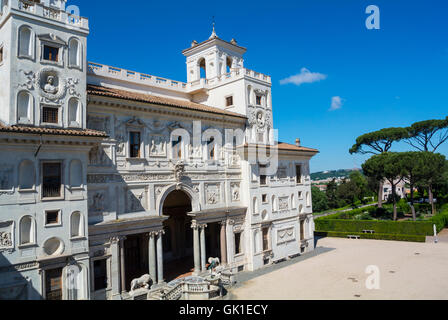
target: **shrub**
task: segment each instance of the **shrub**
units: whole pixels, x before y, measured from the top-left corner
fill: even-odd
[[[315,220],[316,231],[327,231],[361,233],[365,230],[374,230],[376,234],[415,235],[420,235],[424,236],[433,234],[433,221],[380,221],[376,220],[372,221],[358,220],[327,219],[319,218]],[[438,224],[441,224],[446,221],[444,220]]]
[[[426,236],[420,235],[415,235],[393,234],[382,234],[378,233],[372,234],[359,233],[349,232],[343,232],[325,231],[316,232],[316,236],[317,235],[332,237],[336,237],[347,238],[347,236],[352,235],[360,236],[361,239],[390,240],[399,241],[426,242]]]

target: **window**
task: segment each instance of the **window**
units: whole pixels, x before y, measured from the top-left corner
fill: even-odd
[[[26,216],[21,219],[20,224],[20,245],[25,245],[34,243],[34,234],[33,221],[32,217],[28,216]]]
[[[265,251],[270,250],[269,239],[269,234],[270,228],[268,227],[266,227],[262,229],[262,235],[263,247],[263,251]]]
[[[79,118],[80,108],[80,104],[79,100],[75,98],[71,98],[68,103],[68,125],[74,127],[79,127],[80,123]]]
[[[73,188],[78,188],[82,187],[82,164],[80,160],[73,160],[70,164],[70,186]]]
[[[0,65],[3,61],[4,57],[4,48],[2,47],[0,47]]]
[[[60,211],[58,210],[53,210],[49,211],[46,211],[45,214],[45,225],[56,225],[60,224]]]
[[[297,184],[301,184],[302,182],[302,172],[301,167],[302,169],[301,165],[296,165],[296,182]]]
[[[44,45],[43,48],[43,59],[47,61],[59,62],[59,48],[53,47],[48,45]]]
[[[19,167],[19,189],[22,190],[30,190],[34,188],[35,183],[35,179],[34,166],[32,161],[28,160],[23,160],[25,161],[22,161]]]
[[[266,185],[267,183],[267,178],[265,174],[266,169],[266,165],[261,165],[259,166],[260,172],[260,185]]]
[[[24,123],[26,124],[30,122],[31,115],[33,107],[33,99],[30,93],[26,91],[22,91],[18,94],[17,103],[17,121],[20,123]]]
[[[262,104],[262,97],[258,95],[256,95],[256,105],[258,105],[258,106]]]
[[[303,199],[303,192],[301,191],[298,192],[298,197],[299,199]]]
[[[59,111],[58,108],[50,107],[42,107],[42,123],[46,123],[57,124],[59,123],[58,115]]]
[[[306,203],[307,207],[310,207],[311,205],[311,196],[310,192],[307,192],[306,195]]]
[[[32,32],[30,28],[26,27],[21,27],[19,31],[19,57],[27,57],[31,58],[32,56]]]
[[[292,209],[296,208],[296,202],[294,196],[294,194],[291,194],[291,207]]]
[[[80,212],[73,212],[71,216],[71,236],[72,238],[79,237],[83,236],[83,230],[82,217]]]
[[[209,159],[214,160],[215,158],[215,146],[214,139],[212,136],[207,143],[208,149],[208,155]]]
[[[267,203],[268,201],[267,194],[263,194],[262,197],[262,203]]]
[[[62,268],[57,268],[59,269],[45,270],[45,278],[46,300],[62,300]]]
[[[107,287],[107,259],[103,259],[101,260],[97,260],[93,262],[94,268],[94,290],[96,291],[104,289],[108,288]]]
[[[276,212],[277,210],[277,199],[274,194],[272,197],[272,202],[271,204],[272,208],[272,212]]]
[[[42,166],[42,198],[50,198],[61,197],[61,182],[62,184],[61,176],[61,163],[44,163]]]
[[[241,254],[242,252],[242,247],[241,237],[242,233],[240,232],[234,234],[235,244],[234,242],[235,248],[235,255]]]
[[[258,209],[258,202],[257,197],[254,197],[253,200],[253,214],[257,214],[259,210]]]
[[[227,107],[232,106],[233,106],[233,96],[228,96],[230,97],[226,97],[226,105]]]
[[[130,158],[139,158],[140,156],[140,146],[141,142],[140,137],[140,132],[131,132],[129,133],[130,135]]]
[[[81,47],[80,42],[76,39],[71,39],[69,43],[69,66],[76,67],[81,67]]]
[[[305,220],[301,220],[300,223],[300,239],[302,242],[305,238],[304,230],[305,230],[304,226],[305,222]]]
[[[172,155],[174,159],[178,159],[182,158],[182,136],[172,137]]]

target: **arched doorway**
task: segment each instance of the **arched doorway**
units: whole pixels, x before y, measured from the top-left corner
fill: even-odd
[[[164,264],[164,269],[165,279],[167,282],[188,274],[193,271],[193,232],[191,226],[192,218],[186,214],[192,211],[191,199],[184,191],[178,190],[174,190],[168,194],[163,203],[163,215],[170,217],[164,223],[165,234],[163,238]]]

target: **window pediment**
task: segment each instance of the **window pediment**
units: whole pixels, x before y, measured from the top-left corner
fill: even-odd
[[[67,46],[67,43],[61,38],[51,33],[49,34],[38,35],[39,40],[42,41],[48,42],[54,44],[61,46]]]

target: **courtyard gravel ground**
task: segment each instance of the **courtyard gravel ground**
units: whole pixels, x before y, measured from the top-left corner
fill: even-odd
[[[264,268],[254,273],[242,273],[237,276],[238,286],[230,290],[228,299],[249,300],[326,300],[330,299],[341,300],[371,300],[383,299],[387,300],[420,299],[448,299],[448,242],[442,241],[438,243],[422,243],[375,240],[353,240],[338,238],[323,238],[318,240],[315,252],[307,254],[277,265]],[[366,272],[366,268],[370,265],[378,266],[380,272],[379,283],[381,289],[367,289],[366,281],[370,274]]]

